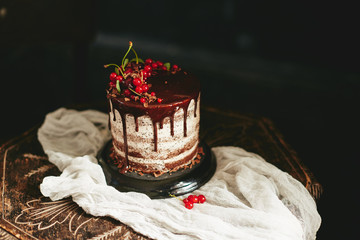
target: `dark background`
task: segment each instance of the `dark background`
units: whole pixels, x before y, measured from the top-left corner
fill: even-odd
[[[120,63],[129,41],[133,41],[136,51],[144,58],[150,57],[179,64],[199,77],[202,83],[202,104],[235,110],[244,113],[253,113],[270,118],[324,187],[324,192],[317,206],[323,221],[317,239],[354,239],[357,234],[356,227],[359,222],[359,186],[359,119],[360,87],[358,34],[359,22],[357,8],[342,2],[332,3],[309,3],[302,1],[152,1],[141,0],[124,2],[115,0],[99,1],[42,0],[36,1],[14,0],[10,1],[0,0],[0,141],[4,141],[43,121],[45,114],[60,107],[81,103],[98,103],[104,101],[108,72],[101,67],[107,63]]]

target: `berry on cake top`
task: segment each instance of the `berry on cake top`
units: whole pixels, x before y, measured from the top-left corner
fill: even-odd
[[[133,44],[130,40],[129,47],[123,58],[120,66],[112,63],[104,65],[105,69],[111,66],[114,66],[114,72],[110,73],[109,89],[108,93],[114,96],[120,96],[124,97],[125,101],[138,101],[146,107],[153,102],[162,103],[163,99],[156,96],[156,92],[152,91],[151,92],[152,84],[148,82],[149,78],[168,72],[174,74],[182,69],[176,64],[171,65],[169,62],[164,63],[160,61],[156,61],[150,58],[146,59],[145,61],[139,58],[133,47]],[[130,60],[127,57],[131,50],[136,57]]]

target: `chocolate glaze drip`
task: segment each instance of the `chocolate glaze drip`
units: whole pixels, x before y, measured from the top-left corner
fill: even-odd
[[[114,105],[112,102],[113,110],[112,108],[113,117],[113,121],[116,121],[115,110]]]
[[[158,151],[157,150],[158,134],[157,123],[153,121],[153,128],[154,134],[153,132],[154,136],[154,151]]]
[[[198,96],[195,100],[194,111],[194,116],[196,119],[197,114],[196,116],[197,107],[197,104]]]
[[[189,103],[188,101],[187,106],[183,107],[184,118],[183,122],[184,136],[185,138],[187,135],[187,120],[186,122],[187,118],[187,112],[190,101]]]
[[[135,129],[137,133],[139,131],[138,118],[136,118],[138,117],[134,118],[136,127],[136,129]]]
[[[174,137],[174,113],[171,117],[170,115],[170,127],[171,131],[170,129],[171,133],[170,131],[172,137],[173,135]]]
[[[128,167],[129,164],[127,163],[129,162],[128,159],[128,146],[127,141],[126,124],[126,115],[122,114],[121,113],[121,117],[123,126],[123,131],[124,145],[126,146],[124,150],[125,152],[125,161],[124,166]],[[124,168],[121,170],[124,172],[127,170]]]
[[[186,122],[188,109],[191,100],[193,99],[195,103],[194,113],[194,117],[196,117],[197,102],[200,90],[200,82],[195,78],[182,71],[174,74],[168,72],[149,78],[147,82],[152,85],[151,90],[155,92],[156,96],[163,99],[162,103],[153,102],[148,105],[148,107],[144,107],[141,103],[132,101],[125,101],[123,97],[114,97],[108,94],[107,97],[111,102],[112,106],[113,120],[116,121],[115,113],[115,109],[118,111],[122,119],[123,125],[125,156],[125,166],[128,166],[128,150],[126,128],[126,115],[128,114],[134,116],[136,128],[135,130],[138,131],[138,118],[146,115],[150,117],[153,123],[154,137],[154,151],[157,151],[158,135],[158,131],[157,122],[161,130],[163,127],[163,122],[166,117],[170,118],[171,135],[174,136],[174,116],[176,111],[182,108],[184,113],[184,137],[187,137],[187,126]]]

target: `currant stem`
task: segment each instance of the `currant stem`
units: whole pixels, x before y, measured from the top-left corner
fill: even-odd
[[[180,201],[182,201],[182,200],[174,195],[169,193],[169,196],[173,197]]]
[[[142,97],[142,95],[138,93],[129,87],[128,89],[137,95],[141,97]]]
[[[124,62],[126,57],[131,49],[132,47],[132,43],[130,40],[129,45],[129,47],[127,51],[122,60],[122,64],[121,64],[124,71],[125,69]]]
[[[110,66],[114,66],[117,67],[120,71],[121,75],[124,77],[123,71],[121,69],[117,64],[108,64],[103,66],[106,68]]]
[[[135,50],[133,49],[135,48],[130,49],[134,52],[136,59],[136,64],[138,64],[139,60],[138,56]]]

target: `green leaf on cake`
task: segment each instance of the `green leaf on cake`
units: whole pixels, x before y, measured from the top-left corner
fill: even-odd
[[[127,57],[124,61],[123,66],[124,71],[127,64],[128,64],[129,60]]]
[[[168,62],[166,63],[164,63],[163,66],[165,66],[169,72],[171,64]]]
[[[118,79],[116,82],[116,88],[119,92],[120,94],[121,90],[120,86],[120,82]]]
[[[134,58],[129,61],[132,62],[139,60],[138,61],[138,62],[143,63],[145,62],[140,58],[136,59],[137,58]]]

